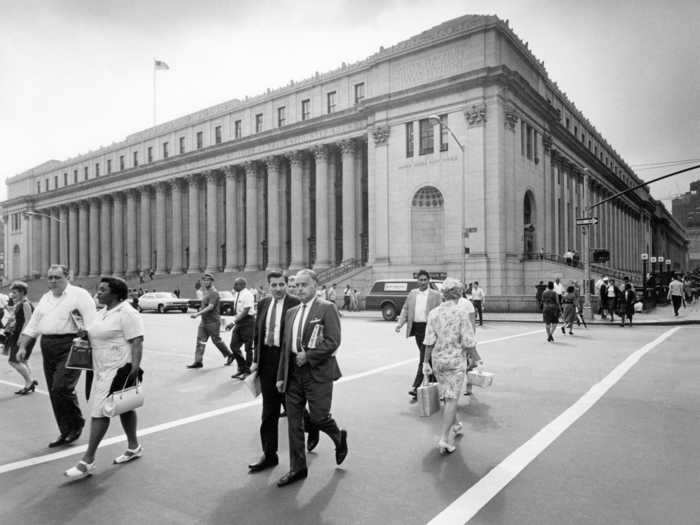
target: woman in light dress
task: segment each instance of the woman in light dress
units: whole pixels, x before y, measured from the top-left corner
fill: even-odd
[[[106,433],[111,419],[104,414],[104,403],[112,393],[134,385],[141,379],[143,373],[140,368],[144,330],[143,323],[139,313],[128,303],[128,287],[122,279],[114,277],[103,277],[98,287],[98,299],[106,307],[98,311],[95,321],[86,328],[92,348],[94,378],[91,389],[90,402],[91,425],[88,448],[79,463],[65,472],[66,476],[72,479],[79,479],[92,474],[96,467],[95,454],[100,443]],[[114,463],[119,464],[128,462],[141,456],[142,448],[136,435],[137,425],[137,414],[133,410],[120,415],[121,423],[128,440],[128,447],[125,453],[114,459]]]
[[[467,367],[467,355],[476,345],[473,327],[467,311],[458,304],[462,296],[463,286],[459,281],[449,278],[443,282],[442,291],[444,302],[429,313],[427,321],[425,340],[425,356],[423,364],[423,372],[426,377],[434,373],[437,379],[440,395],[444,400],[441,435],[438,445],[441,454],[448,454],[455,451],[455,438],[462,433],[462,424],[456,418],[458,399],[461,394]]]

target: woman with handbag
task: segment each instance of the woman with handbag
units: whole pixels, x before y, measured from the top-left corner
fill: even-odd
[[[9,364],[21,375],[25,382],[25,387],[15,392],[18,395],[26,395],[34,392],[38,382],[33,375],[28,360],[34,345],[33,341],[27,345],[27,351],[21,361],[17,357],[19,336],[26,325],[32,316],[33,308],[26,296],[28,291],[28,286],[25,282],[19,281],[14,281],[10,287],[10,296],[14,303],[14,312],[11,321],[6,325],[7,341],[6,343],[9,350]]]
[[[137,390],[126,391],[125,389],[137,386],[140,382],[143,373],[140,367],[144,330],[143,323],[139,313],[128,302],[128,287],[122,279],[114,277],[103,277],[98,287],[98,299],[105,307],[97,313],[95,321],[86,327],[92,349],[94,379],[91,388],[90,402],[91,424],[88,448],[79,463],[65,472],[65,476],[76,480],[92,474],[96,467],[95,453],[110,424],[110,417],[119,414],[121,423],[128,440],[128,447],[125,453],[113,460],[115,464],[125,463],[141,456],[142,448],[136,435],[137,417],[133,408],[120,413],[118,402],[116,409],[113,397],[121,396],[123,391],[133,393]],[[131,402],[131,405],[140,406],[142,399]]]
[[[476,341],[472,324],[467,311],[458,305],[463,289],[462,282],[449,278],[443,282],[442,291],[444,302],[429,312],[424,342],[425,346],[425,355],[423,363],[423,373],[426,378],[432,373],[436,375],[440,396],[444,401],[442,420],[442,431],[438,446],[441,454],[448,454],[455,451],[455,438],[462,433],[462,423],[458,421],[456,416],[458,400],[461,395],[465,377],[469,350],[475,348]]]

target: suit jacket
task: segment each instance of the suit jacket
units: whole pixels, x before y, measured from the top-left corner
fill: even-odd
[[[341,374],[335,355],[341,341],[341,331],[339,314],[335,305],[321,298],[316,298],[308,314],[303,331],[301,344],[306,353],[308,364],[310,368],[312,380],[319,383],[334,381],[340,378]],[[283,381],[283,391],[286,391],[287,386],[293,339],[293,325],[296,315],[302,306],[298,305],[289,309],[286,314],[284,338],[277,376],[277,381]],[[317,334],[317,338],[314,349],[308,347],[311,337],[315,330]]]
[[[399,322],[402,326],[406,322],[406,337],[410,337],[412,332],[412,328],[415,312],[416,298],[419,291],[418,288],[411,290],[403,306],[400,315]],[[427,322],[427,318],[430,311],[441,304],[442,300],[440,292],[429,287],[428,291],[427,306],[425,316]]]
[[[254,336],[254,351],[253,362],[259,364],[261,349],[264,343],[266,332],[266,322],[268,311],[273,299],[272,297],[265,297],[259,303],[257,309],[257,313]],[[289,309],[299,304],[301,300],[287,294],[284,299],[282,307],[282,313],[280,331],[280,346],[282,346],[286,324],[285,323],[286,314]]]

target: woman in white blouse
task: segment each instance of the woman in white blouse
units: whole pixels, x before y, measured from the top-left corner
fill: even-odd
[[[109,426],[111,419],[104,414],[104,403],[111,393],[136,384],[141,378],[143,373],[140,368],[144,330],[142,319],[139,314],[127,301],[128,288],[124,280],[114,277],[102,277],[97,294],[100,303],[106,306],[97,313],[95,321],[86,327],[93,352],[93,369],[94,377],[90,394],[90,406],[91,424],[88,448],[79,463],[65,472],[66,477],[77,479],[90,475],[96,468],[95,453]],[[121,422],[128,440],[128,447],[125,453],[114,459],[115,464],[125,463],[141,456],[143,450],[136,436],[137,422],[137,415],[133,410],[120,415]]]

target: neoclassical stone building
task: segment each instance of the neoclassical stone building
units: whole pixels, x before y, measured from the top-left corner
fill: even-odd
[[[410,275],[418,267],[486,283],[491,295],[530,294],[533,280],[569,270],[560,256],[569,249],[582,253],[582,230],[574,224],[585,206],[641,181],[550,78],[543,66],[504,21],[494,16],[466,16],[446,22],[359,62],[244,100],[233,100],[129,136],[123,141],[65,161],[52,160],[7,180],[8,198],[2,205],[6,234],[7,273],[9,277],[37,276],[52,262],[66,262],[80,276],[135,273],[153,268],[157,274],[209,271],[250,271],[266,269],[329,268],[350,260],[349,266],[364,267],[371,279]],[[662,252],[681,269],[687,262],[687,244],[682,227],[642,188],[594,210],[601,223],[591,229],[591,248],[609,248],[611,261],[593,268],[598,273],[641,275],[640,254]]]

